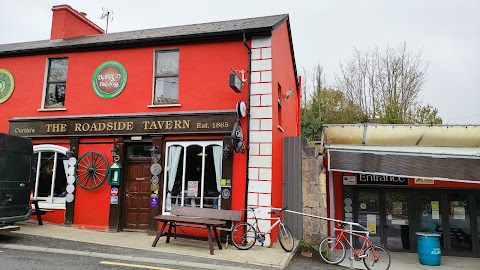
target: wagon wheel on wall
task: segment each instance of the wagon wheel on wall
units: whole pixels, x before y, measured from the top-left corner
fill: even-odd
[[[75,176],[77,184],[83,188],[89,190],[97,189],[104,183],[108,176],[109,172],[109,166],[108,162],[106,158],[102,153],[96,152],[87,152],[78,158],[78,162],[75,166]]]

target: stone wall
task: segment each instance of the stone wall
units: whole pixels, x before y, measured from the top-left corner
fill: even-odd
[[[315,147],[311,146],[306,139],[302,137],[302,183],[303,205],[303,213],[323,217],[327,217],[327,182],[325,170],[323,166],[323,156],[319,154]],[[318,244],[323,237],[327,235],[327,222],[322,219],[304,216],[303,217],[303,240],[310,243],[314,243]]]

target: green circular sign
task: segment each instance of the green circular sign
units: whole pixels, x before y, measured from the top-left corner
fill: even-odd
[[[109,99],[118,96],[122,92],[125,87],[127,80],[127,74],[125,68],[119,63],[115,61],[107,61],[102,64],[96,69],[92,78],[92,85],[94,90],[97,95],[103,98]]]
[[[14,89],[14,80],[13,76],[8,70],[4,69],[0,69],[0,104],[5,102],[12,94]]]

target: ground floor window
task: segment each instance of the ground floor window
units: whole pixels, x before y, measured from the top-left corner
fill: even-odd
[[[164,180],[164,207],[163,212],[170,212],[172,205],[178,205],[205,208],[220,208],[220,183],[222,171],[223,141],[191,141],[189,142],[167,142],[166,147],[166,154]]]
[[[353,194],[353,204],[350,197],[344,199],[343,207],[345,218],[353,217],[353,221],[357,222],[371,230],[371,240],[386,246],[392,251],[417,251],[417,232],[432,233],[437,235],[442,254],[457,256],[480,256],[480,193],[479,189],[427,188],[404,188],[371,186],[367,187],[356,187],[344,186],[345,194]]]
[[[50,208],[54,207],[63,208],[65,207],[65,201],[68,171],[68,159],[65,154],[67,148],[54,145],[43,145],[39,146],[34,146],[34,166],[35,184],[33,188],[33,198],[44,199],[46,201],[39,204],[46,204]]]

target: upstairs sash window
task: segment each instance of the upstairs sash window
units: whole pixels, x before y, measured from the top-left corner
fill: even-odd
[[[169,51],[157,51],[155,55],[155,76],[154,91],[153,104],[174,104],[178,103],[179,85],[179,50],[171,50]]]
[[[64,104],[65,100],[66,86],[67,72],[68,62],[67,58],[60,58],[56,59],[49,59],[48,68],[48,72],[44,103],[44,108],[62,108],[66,105]]]

